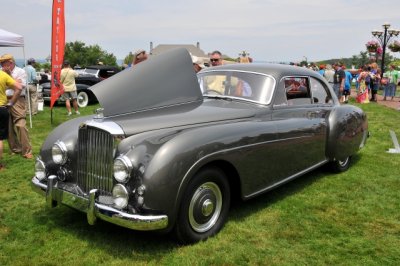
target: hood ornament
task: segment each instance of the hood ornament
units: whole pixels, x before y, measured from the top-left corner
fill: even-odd
[[[102,121],[104,117],[104,108],[98,108],[95,110],[95,114],[94,118],[95,120],[99,120]]]

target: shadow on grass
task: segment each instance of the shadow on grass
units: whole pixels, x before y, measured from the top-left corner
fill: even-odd
[[[72,234],[86,242],[90,243],[91,247],[98,249],[113,256],[117,255],[122,258],[128,258],[132,257],[132,250],[144,257],[153,259],[157,261],[167,254],[180,247],[171,234],[163,234],[155,232],[141,232],[128,229],[99,220],[97,221],[96,225],[92,226],[87,223],[86,214],[80,212],[65,206],[60,206],[50,210],[42,209],[34,213],[36,223],[46,226],[50,231],[55,229]],[[291,195],[298,193],[320,179],[325,177],[331,173],[325,167],[321,167],[277,188],[247,201],[236,201],[232,206],[228,217],[228,221],[240,221],[255,213],[275,204]],[[361,154],[357,154],[352,161],[352,167],[360,160]]]
[[[87,222],[86,214],[65,206],[59,206],[52,209],[42,209],[35,213],[35,222],[44,225],[51,230],[57,229],[74,235],[85,242],[90,243],[90,247],[101,250],[111,256],[118,254],[118,257],[132,257],[132,251],[145,257],[153,257],[153,259],[158,260],[157,256],[161,257],[166,254],[171,252],[175,248],[179,247],[170,234],[163,234],[151,231],[145,232],[132,230],[109,223],[98,219],[95,225],[89,225]]]

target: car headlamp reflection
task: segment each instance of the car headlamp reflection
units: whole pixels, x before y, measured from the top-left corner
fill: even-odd
[[[127,157],[123,155],[116,158],[114,162],[114,178],[115,178],[117,182],[124,183],[125,183],[129,180],[131,173],[133,167],[131,161]]]
[[[54,162],[55,163],[61,165],[65,164],[66,163],[68,158],[67,155],[67,148],[64,142],[60,141],[58,141],[53,145],[52,150],[52,158]]]

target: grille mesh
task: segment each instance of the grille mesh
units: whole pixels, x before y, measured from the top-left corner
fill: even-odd
[[[78,157],[77,182],[79,187],[87,194],[92,189],[98,189],[101,195],[107,195],[111,194],[113,185],[113,148],[114,148],[112,135],[106,131],[88,126],[80,128],[78,139]]]

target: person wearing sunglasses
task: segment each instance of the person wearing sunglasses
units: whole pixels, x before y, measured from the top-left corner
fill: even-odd
[[[210,59],[211,66],[218,66],[223,64],[222,60],[222,56],[221,52],[217,51],[213,51],[211,54]]]

